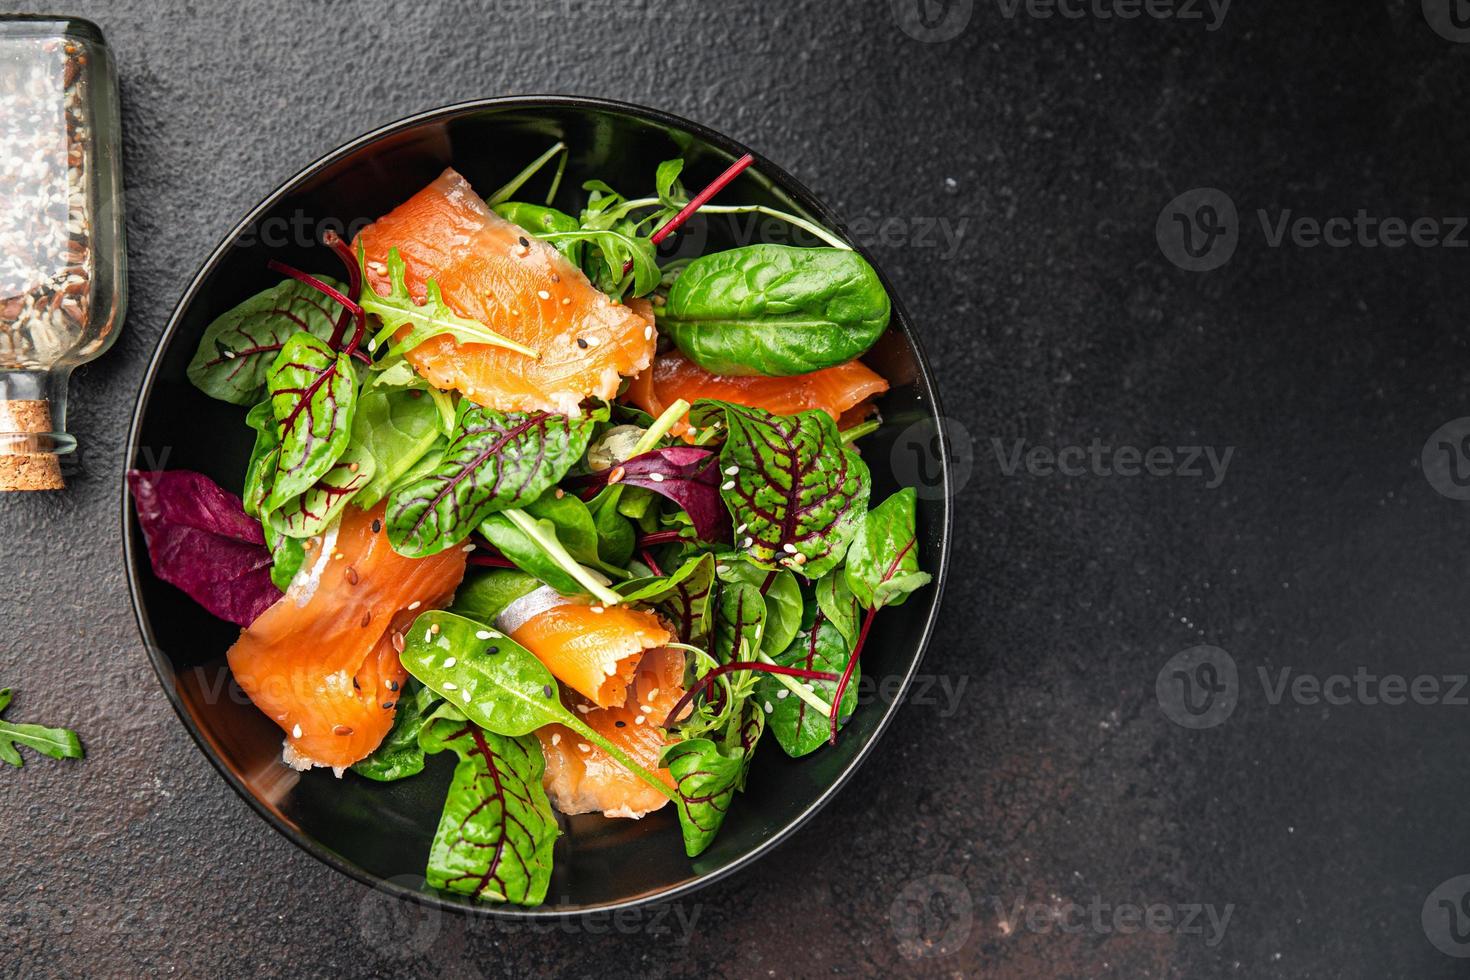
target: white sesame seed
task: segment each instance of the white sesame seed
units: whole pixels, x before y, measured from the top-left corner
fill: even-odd
[[[794,544],[788,542],[783,545],[783,550],[790,554],[796,554],[797,550]]]
[[[737,475],[739,472],[739,465],[731,465],[724,470],[725,474],[731,476]]]
[[[412,611],[417,609],[421,606],[421,602],[419,600],[415,600],[408,605],[407,610]]]
[[[773,706],[768,700],[763,706],[765,712],[769,714],[773,712]]]
[[[539,299],[546,300],[550,300],[550,293],[545,290],[538,290],[537,294]]]
[[[475,637],[480,640],[487,640],[493,637],[491,632],[484,630],[480,630],[475,633]]]
[[[663,482],[665,477],[661,474],[656,472],[649,475],[653,482]]]
[[[462,692],[462,703],[469,704],[471,700],[470,692],[466,690]]]
[[[748,529],[748,524],[742,523],[736,529],[736,534],[742,534]]]
[[[424,638],[425,643],[432,642],[432,635],[433,635],[431,630],[426,630]]]
[[[453,668],[457,663],[457,658],[452,656],[445,659],[443,666],[446,668]]]
[[[467,553],[471,552],[475,550],[475,545],[471,543],[463,546],[461,550]]]
[[[640,725],[644,724],[645,720],[645,716],[641,714],[635,717],[635,724]]]
[[[778,691],[776,695],[777,699],[785,699],[790,693],[787,689],[783,689]]]
[[[559,745],[562,736],[558,733],[553,733],[551,740],[551,744],[554,746]]]
[[[651,702],[657,695],[659,691],[659,688],[654,688],[648,693],[648,698]]]
[[[653,334],[653,330],[652,326],[646,326],[644,332],[644,339],[647,340],[652,338]]]
[[[646,704],[644,705],[640,705],[640,709],[646,714],[651,714],[653,710],[651,706]]]
[[[735,481],[731,480],[732,481],[727,481],[721,485],[721,490],[729,490],[734,489],[736,485]]]
[[[589,706],[580,704],[576,706],[576,710],[580,713],[584,715],[590,712],[591,708]]]
[[[744,540],[742,546],[747,549],[752,547],[754,542],[753,537],[747,536]]]
[[[716,567],[716,572],[721,575],[725,574],[729,572],[729,565],[719,564]]]
[[[584,742],[578,744],[578,751],[585,753],[590,752],[590,745]]]
[[[437,622],[430,625],[430,632],[433,634],[438,634],[440,631],[440,626]]]
[[[303,734],[301,726],[297,724],[293,726],[292,732],[292,736],[298,739],[302,738]]]
[[[571,305],[571,297],[563,297],[560,303],[564,306],[567,306]]]
[[[446,681],[443,685],[444,689],[449,691],[453,691],[458,690],[458,685],[450,681]]]
[[[600,605],[594,605],[590,607],[592,612],[596,614],[601,614],[605,612],[605,608]]]

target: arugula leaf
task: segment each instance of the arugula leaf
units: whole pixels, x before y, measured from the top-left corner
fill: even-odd
[[[491,732],[514,737],[526,735],[547,724],[561,724],[602,749],[642,781],[677,803],[675,792],[563,706],[553,674],[532,653],[497,630],[472,620],[436,610],[418,617],[410,629],[401,659],[405,669],[438,693],[479,726]]]
[[[544,900],[551,878],[553,847],[560,830],[541,781],[545,766],[541,747],[535,736],[509,737],[488,732],[442,707],[423,728],[418,738],[423,751],[430,754],[449,749],[459,757],[430,853],[426,881],[431,887],[488,900],[535,906]]]
[[[754,697],[767,710],[767,724],[785,751],[794,758],[810,754],[829,740],[830,720],[770,675],[761,675]],[[851,648],[839,630],[816,608],[809,608],[801,631],[786,650],[772,659],[776,664],[842,675],[849,662]],[[857,705],[857,686],[848,686],[837,710],[839,723],[850,717]],[[830,706],[835,693],[837,682],[806,681],[814,695]],[[851,680],[857,680],[858,673],[855,667]]]
[[[660,762],[674,776],[683,807],[679,810],[681,829],[687,856],[694,857],[703,852],[716,836],[736,792],[743,782],[750,752],[742,747],[725,747],[707,738],[695,738],[676,742],[665,749]]]
[[[712,554],[704,553],[689,558],[672,574],[661,577],[637,579],[623,583],[618,589],[627,602],[638,602],[657,607],[675,626],[680,642],[690,645],[707,636],[713,625],[712,599],[715,574],[715,559]]]
[[[209,396],[237,405],[252,405],[263,398],[268,370],[287,340],[302,330],[324,341],[331,337],[340,311],[329,299],[313,287],[293,279],[288,279],[255,295],[217,317],[204,331],[200,344],[186,371],[190,380]],[[341,289],[341,284],[326,277],[319,277],[328,284]]]
[[[413,689],[400,692],[392,728],[374,752],[351,766],[352,771],[369,779],[380,782],[394,781],[415,775],[423,770],[425,763],[424,751],[418,738],[434,708],[442,700],[438,694],[410,679],[407,683]]]
[[[586,243],[582,266],[594,286],[615,299],[627,295],[642,296],[652,292],[658,285],[661,275],[658,267],[656,246],[647,237],[637,234],[631,222],[620,222],[613,227],[599,228],[584,226],[577,231],[547,232],[538,236],[560,250],[573,243]],[[626,276],[622,272],[622,268],[631,262],[631,270]]]
[[[395,550],[408,557],[425,557],[462,542],[489,514],[531,502],[557,483],[582,454],[595,426],[591,418],[576,419],[547,413],[502,413],[476,406],[463,409],[458,431],[435,469],[421,479],[393,490],[387,510],[389,538]]]
[[[660,163],[656,170],[655,179],[656,192],[663,209],[673,212],[679,211],[689,200],[688,194],[677,180],[684,167],[684,159],[674,158]]]
[[[368,351],[376,351],[406,324],[410,325],[410,332],[401,339],[393,340],[388,348],[388,356],[400,354],[417,346],[432,337],[447,334],[460,343],[498,346],[535,358],[540,357],[537,351],[495,332],[480,322],[459,315],[444,302],[438,283],[431,278],[425,282],[425,301],[416,303],[405,281],[406,266],[398,250],[390,249],[386,263],[390,284],[390,293],[382,296],[368,283],[365,270],[359,303],[365,311],[378,316],[384,326],[368,344]],[[359,241],[359,263],[364,262],[362,245]]]
[[[35,724],[19,724],[0,720],[0,760],[18,768],[23,767],[24,763],[17,746],[26,746],[54,759],[78,759],[85,756],[78,735],[68,729],[50,728]],[[0,714],[4,713],[12,698],[12,688],[0,689]]]
[[[845,580],[853,596],[866,609],[901,605],[910,593],[928,584],[932,577],[918,568],[916,540],[916,489],[909,487],[897,492],[869,512],[859,528],[848,551]]]
[[[866,352],[888,327],[891,303],[879,277],[856,251],[826,247],[808,248],[769,244],[756,244],[699,257],[687,265],[669,290],[666,303],[657,311],[659,326],[685,355],[711,373],[728,376],[788,376],[808,373],[848,362]]]
[[[360,393],[351,439],[373,462],[372,477],[358,493],[357,506],[368,510],[390,492],[398,481],[431,450],[442,432],[441,417],[434,399],[421,389],[370,385]]]
[[[269,373],[270,405],[278,424],[279,456],[264,510],[276,510],[321,479],[346,449],[350,434],[358,387],[350,358],[329,348],[326,343],[307,333],[297,333],[286,341]]]
[[[690,412],[690,424],[703,428],[721,421],[728,433],[720,458],[725,481],[721,486],[722,496],[737,525],[735,541],[751,561],[764,568],[787,567],[816,579],[839,564],[863,517],[870,492],[869,471],[862,459],[842,443],[832,417],[822,410],[809,411],[793,416],[777,416],[759,409],[726,402],[700,400]]]
[[[374,458],[360,445],[349,443],[344,453],[317,482],[270,514],[269,518],[272,530],[291,538],[304,539],[321,533],[372,479],[375,466]]]

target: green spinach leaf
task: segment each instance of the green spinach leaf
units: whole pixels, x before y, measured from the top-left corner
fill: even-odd
[[[714,374],[782,376],[804,374],[847,362],[863,354],[887,328],[891,301],[873,268],[855,251],[825,247],[807,248],[768,244],[757,244],[702,256],[689,264],[670,288],[665,306],[658,310],[659,325],[686,356]]]
[[[452,750],[459,758],[431,849],[426,874],[429,886],[477,898],[533,906],[544,901],[552,871],[553,847],[560,830],[542,784],[545,757],[535,736],[509,737],[490,732],[441,708],[423,728],[418,739],[425,754]]]
[[[731,558],[721,565],[720,579],[723,583],[742,582],[758,589],[764,588],[765,615],[760,649],[770,655],[778,654],[790,644],[801,627],[805,606],[800,586],[795,575],[788,571],[768,572],[740,558]]]
[[[754,698],[767,713],[767,724],[785,751],[792,757],[800,757],[814,751],[829,740],[831,720],[770,675],[763,675],[757,685]],[[852,650],[842,633],[815,607],[809,609],[802,630],[784,652],[773,658],[776,664],[843,675]],[[857,686],[853,682],[844,692],[838,711],[839,722],[846,720],[857,707]],[[803,683],[822,701],[830,706],[838,682],[808,681]],[[855,667],[851,680],[855,682],[860,674]]]
[[[539,588],[542,583],[534,577],[522,571],[511,569],[492,569],[477,572],[467,576],[458,589],[449,611],[457,615],[484,623],[494,623],[504,609],[517,599]]]
[[[353,427],[352,442],[361,447],[374,464],[372,478],[358,493],[357,504],[368,510],[389,493],[401,478],[430,451],[442,433],[441,416],[433,398],[416,388],[387,387],[374,385],[365,387],[360,396]]]
[[[420,733],[433,710],[442,700],[438,694],[410,679],[405,690],[399,695],[393,725],[388,734],[374,752],[351,767],[352,771],[371,780],[382,782],[394,781],[415,775],[424,769],[425,755],[419,739]]]

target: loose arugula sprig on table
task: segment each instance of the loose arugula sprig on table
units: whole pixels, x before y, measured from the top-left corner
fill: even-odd
[[[23,767],[24,761],[19,751],[20,747],[30,748],[54,759],[78,759],[83,757],[83,749],[77,735],[68,729],[47,727],[36,724],[19,724],[0,719],[0,760],[16,768]],[[4,713],[12,699],[12,689],[0,689],[0,716]]]
[[[547,894],[558,824],[542,785],[545,762],[535,730],[557,723],[598,747],[673,804],[690,858],[710,848],[745,781],[766,730],[790,757],[803,757],[835,738],[856,711],[860,657],[876,612],[929,583],[917,563],[916,494],[905,489],[872,506],[872,478],[856,443],[880,423],[840,430],[821,410],[784,416],[728,401],[675,402],[656,418],[621,404],[585,404],[578,415],[497,410],[430,386],[405,356],[433,336],[494,346],[531,359],[539,352],[450,307],[433,278],[412,291],[396,249],[380,269],[388,292],[370,287],[363,250],[329,234],[324,242],[341,262],[346,282],[271,263],[286,278],[223,314],[208,327],[187,373],[206,394],[243,407],[255,440],[238,501],[198,474],[160,487],[153,525],[192,521],[183,538],[195,555],[231,550],[227,583],[208,575],[193,589],[242,625],[302,575],[307,540],[328,533],[346,506],[384,506],[390,547],[411,558],[463,547],[473,567],[448,611],[424,611],[404,633],[401,663],[411,676],[386,739],[351,771],[375,782],[416,777],[439,752],[457,760],[425,874],[430,886],[485,900],[537,905]],[[864,353],[887,328],[891,303],[875,271],[841,239],[804,218],[766,206],[707,203],[752,162],[742,157],[696,195],[682,186],[683,159],[662,162],[645,197],[627,197],[600,179],[585,181],[580,206],[556,207],[569,149],[559,141],[485,200],[495,213],[553,246],[614,301],[653,295],[661,334],[711,373],[786,377],[842,364]],[[606,605],[629,604],[658,613],[687,657],[684,695],[661,723],[668,741],[655,771],[640,765],[566,706],[559,683],[534,655],[495,626],[507,605],[543,586]],[[812,249],[759,243],[660,265],[657,246],[695,213],[756,212],[785,221],[826,243]],[[229,605],[216,597],[231,582],[249,583],[253,598]],[[78,752],[75,740],[33,734],[41,751]],[[0,758],[20,764],[6,732],[35,727],[0,724]],[[187,585],[201,574],[195,564],[163,577]],[[543,198],[527,193],[549,167],[552,175]]]

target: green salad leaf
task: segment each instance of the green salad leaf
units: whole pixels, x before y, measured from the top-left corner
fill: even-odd
[[[549,206],[520,202],[508,201],[493,207],[495,213],[523,229],[533,236],[547,240],[571,262],[580,266],[583,246],[582,241],[577,239],[559,240],[548,237],[555,233],[566,233],[580,230],[579,221],[574,217]]]
[[[190,380],[209,396],[238,405],[254,405],[265,396],[267,375],[280,350],[293,335],[304,331],[325,342],[332,336],[340,310],[329,298],[308,284],[288,279],[247,299],[219,316],[206,328],[198,348],[186,371]],[[332,286],[341,288],[341,284],[327,277],[319,277]]]
[[[928,584],[932,577],[919,569],[916,542],[916,490],[910,487],[896,492],[868,513],[859,528],[848,551],[845,580],[855,600],[866,609],[901,605],[912,592]]]
[[[373,781],[388,782],[410,777],[422,771],[425,765],[425,757],[419,736],[433,710],[442,700],[437,693],[411,679],[398,697],[393,726],[375,751],[351,767],[352,771]]]
[[[687,856],[693,857],[703,852],[718,833],[736,791],[742,785],[750,754],[743,746],[727,747],[706,738],[695,738],[675,742],[664,750],[661,763],[674,777],[683,806],[679,811],[681,828]]]
[[[720,580],[726,583],[742,582],[760,591],[763,587],[763,599],[765,606],[760,649],[772,655],[778,654],[790,644],[800,629],[804,612],[804,601],[799,583],[795,575],[788,571],[766,571],[738,557],[721,564]]]
[[[687,644],[699,642],[709,635],[714,621],[712,602],[716,563],[713,554],[704,553],[687,558],[674,572],[666,576],[636,579],[622,583],[617,589],[627,601],[654,606],[674,625],[680,641]]]
[[[510,737],[486,731],[443,705],[423,727],[418,739],[425,754],[449,750],[459,756],[429,857],[425,880],[432,887],[485,900],[535,906],[544,900],[551,878],[553,845],[560,831],[541,781],[545,766],[541,745],[534,736]]]
[[[442,417],[434,398],[421,389],[369,385],[360,393],[351,439],[373,462],[372,477],[358,493],[356,505],[368,510],[389,493],[401,478],[432,449],[443,432]]]
[[[326,343],[307,333],[297,333],[285,342],[268,375],[271,409],[278,425],[279,454],[265,509],[278,510],[294,497],[305,492],[328,472],[348,445],[358,389],[357,378],[348,356],[331,350]]]
[[[801,757],[814,751],[829,740],[830,717],[816,710],[808,700],[797,695],[773,675],[763,675],[758,682],[754,697],[767,712],[767,725],[785,751],[792,757]],[[851,648],[842,634],[816,607],[810,607],[802,629],[787,649],[772,659],[776,664],[842,675],[849,662]],[[803,686],[830,708],[838,682],[820,681],[803,681]],[[858,688],[851,684],[844,692],[838,714],[839,723],[849,717],[856,708]],[[852,677],[854,682],[859,675],[855,667]]]
[[[595,422],[546,413],[503,413],[462,403],[461,422],[442,459],[428,475],[394,490],[388,504],[388,531],[394,549],[409,557],[424,557],[460,543],[490,514],[532,502],[555,485],[584,452]]]
[[[321,533],[372,479],[375,467],[374,457],[356,443],[349,442],[345,451],[318,480],[299,495],[290,499],[269,515],[272,529],[288,537],[304,539]]]
[[[486,569],[466,576],[457,591],[449,611],[457,615],[483,623],[494,623],[504,609],[517,599],[541,587],[542,583],[533,576],[516,569]]]
[[[690,412],[690,423],[701,429],[721,422],[727,431],[719,462],[726,477],[720,491],[736,525],[735,544],[758,566],[769,569],[784,566],[815,579],[839,565],[865,513],[870,490],[869,470],[858,454],[845,446],[830,415],[819,410],[781,417],[759,409],[726,402],[700,400]]]
[[[78,735],[67,729],[46,727],[35,724],[21,724],[0,720],[0,760],[20,769],[25,764],[18,747],[27,747],[55,759],[80,759],[84,754]],[[10,688],[0,689],[0,715],[4,712],[11,702],[13,694]]]
[[[808,248],[769,244],[756,244],[701,256],[687,265],[669,290],[666,304],[657,311],[659,324],[684,354],[708,371],[721,375],[788,376],[812,372],[850,361],[867,351],[887,327],[891,303],[879,277],[856,251],[826,247]]]

